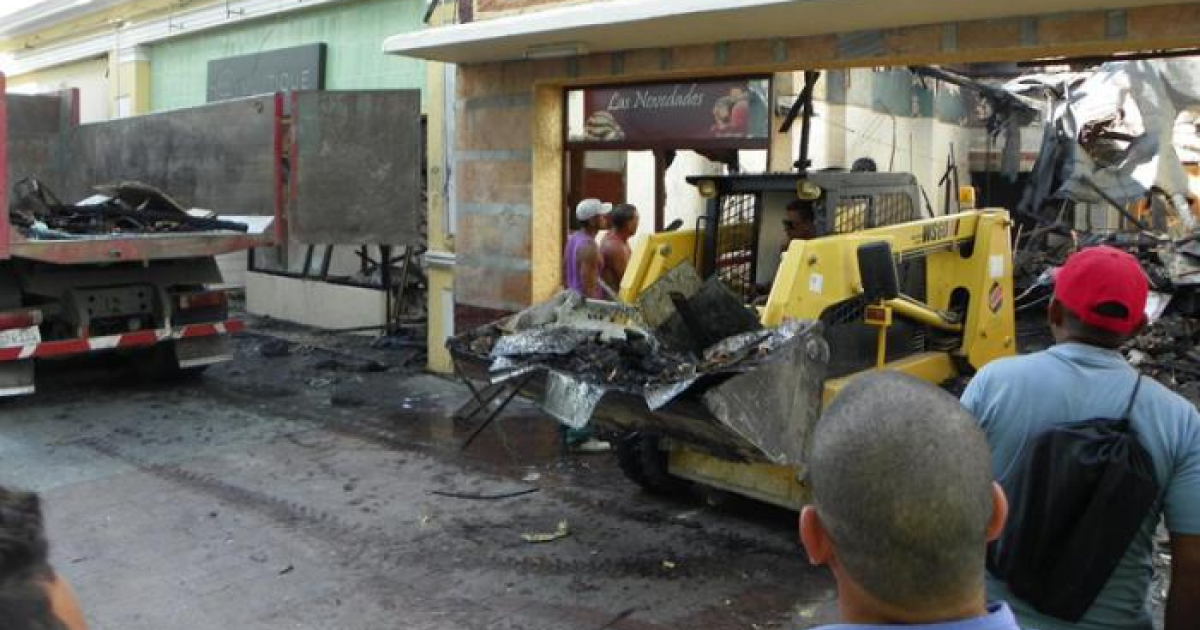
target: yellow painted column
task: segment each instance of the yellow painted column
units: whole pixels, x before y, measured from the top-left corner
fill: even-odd
[[[532,302],[537,303],[547,299],[562,287],[562,260],[564,219],[563,192],[564,146],[563,130],[565,118],[563,88],[559,86],[536,86],[534,93],[534,116],[532,156],[532,241],[531,256],[532,278]]]
[[[452,151],[450,147],[455,98],[453,83],[456,69],[453,65],[435,62],[426,62],[425,96],[427,135],[427,201],[428,251],[425,258],[428,264],[427,301],[427,367],[431,372],[444,373],[453,372],[451,357],[445,347],[445,340],[454,334],[454,273],[455,253],[453,216],[451,210]],[[443,3],[432,16],[430,25],[435,26],[452,21],[456,13],[455,3]]]
[[[150,113],[150,48],[146,46],[135,46],[118,50],[115,55],[116,61],[113,75],[117,79],[109,82],[112,99],[111,113],[113,118],[119,118]]]

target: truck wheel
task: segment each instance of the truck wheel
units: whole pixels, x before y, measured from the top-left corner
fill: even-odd
[[[659,449],[659,438],[653,435],[634,432],[625,435],[617,440],[618,463],[625,476],[651,494],[670,496],[686,492],[688,487],[687,482],[671,475],[668,469],[668,453]]]
[[[0,263],[0,311],[4,310],[17,309],[22,306],[22,297],[20,287],[15,275],[11,268],[11,264]]]

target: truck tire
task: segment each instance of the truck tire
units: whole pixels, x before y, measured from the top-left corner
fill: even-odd
[[[625,476],[651,494],[662,496],[676,496],[688,491],[688,482],[671,475],[668,468],[668,453],[659,448],[659,439],[656,435],[633,432],[621,436],[617,441],[618,464]]]
[[[20,287],[15,274],[12,269],[10,264],[4,263],[0,263],[0,311],[6,310],[17,309],[22,306],[22,297]]]

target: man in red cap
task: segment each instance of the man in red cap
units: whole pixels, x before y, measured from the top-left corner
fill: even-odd
[[[1164,630],[1200,629],[1200,415],[1195,406],[1151,378],[1141,378],[1117,350],[1144,326],[1148,283],[1140,264],[1130,254],[1108,247],[1094,247],[1073,254],[1055,276],[1055,291],[1047,313],[1056,345],[1045,351],[991,362],[978,373],[963,394],[962,403],[978,418],[991,446],[994,475],[1007,491],[1015,513],[1020,510],[1022,489],[1010,483],[1024,464],[1035,438],[1051,427],[1098,418],[1123,418],[1127,408],[1131,428],[1151,458],[1161,494],[1116,567],[1081,620],[1069,622],[1037,612],[1032,605],[1014,596],[999,578],[988,575],[988,599],[1009,601],[1023,627],[1053,630],[1153,630],[1152,617],[1148,607],[1154,535],[1161,516],[1171,536],[1172,567]]]

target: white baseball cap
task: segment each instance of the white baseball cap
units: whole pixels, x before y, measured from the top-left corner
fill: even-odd
[[[576,218],[580,221],[586,221],[598,216],[608,215],[613,210],[613,204],[604,202],[594,198],[588,198],[579,202],[575,210]]]

